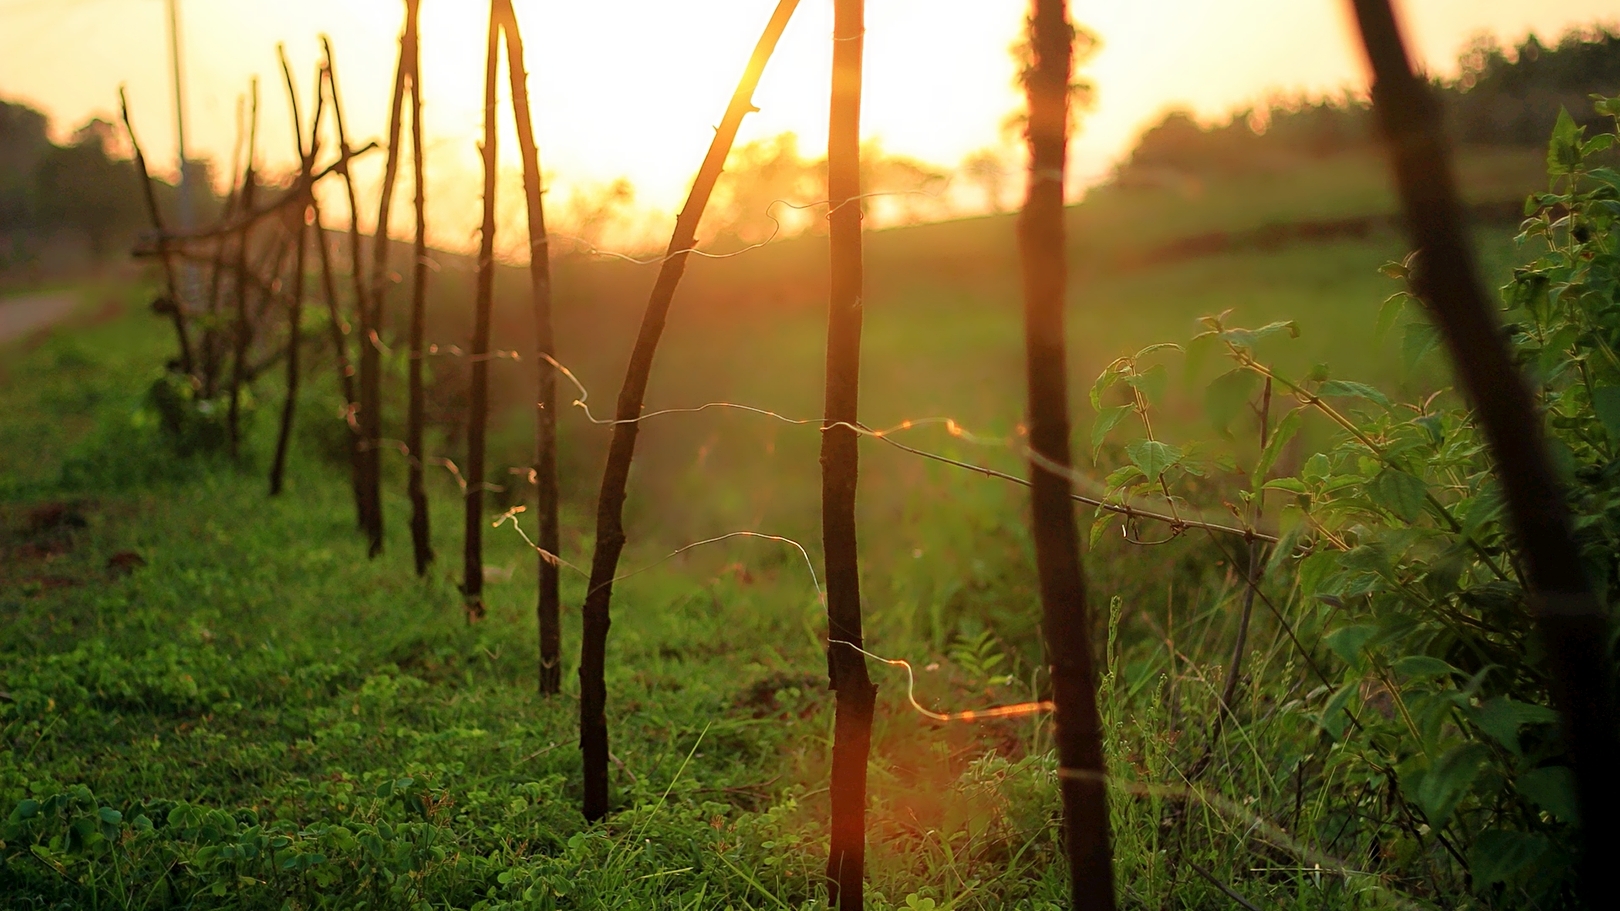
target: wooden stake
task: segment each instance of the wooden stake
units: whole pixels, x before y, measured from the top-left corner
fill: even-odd
[[[846,911],[860,911],[864,906],[864,866],[867,771],[876,688],[870,680],[862,647],[863,630],[855,515],[858,474],[858,400],[863,301],[862,211],[860,169],[860,118],[864,32],[864,0],[835,0],[828,156],[830,286],[822,447],[822,516],[829,639],[828,660],[830,683],[836,697],[830,790],[831,806],[830,852],[826,870],[830,904]]]
[[[1064,318],[1067,276],[1063,203],[1073,31],[1067,17],[1066,0],[1033,0],[1030,22],[1033,63],[1025,76],[1029,110],[1030,179],[1027,202],[1017,225],[1023,277],[1029,441],[1036,458],[1031,458],[1033,534],[1043,613],[1043,631],[1050,670],[1066,847],[1069,863],[1072,908],[1111,911],[1115,907],[1103,752],[1085,583],[1068,476],[1045,465],[1067,471],[1071,465]]]
[[[542,695],[556,694],[560,688],[560,588],[559,567],[553,558],[560,548],[559,499],[556,424],[556,373],[550,362],[555,356],[549,250],[544,220],[541,172],[532,122],[522,39],[511,0],[495,0],[506,39],[508,67],[518,140],[523,164],[525,197],[528,219],[531,298],[534,316],[537,372],[535,482],[537,490],[538,531],[536,541],[542,552],[538,556],[537,624],[538,628],[538,689]]]
[[[609,808],[608,766],[609,754],[606,720],[605,657],[613,582],[625,541],[622,518],[626,489],[651,367],[673,297],[693,245],[698,224],[733,143],[742,118],[754,108],[751,96],[770,56],[799,0],[779,0],[721,121],[682,209],[643,317],[616,406],[616,418],[599,495],[595,543],[589,585],[583,608],[583,628],[579,674],[581,683],[580,722],[584,778],[583,813],[592,822],[605,816]]]
[[[380,492],[380,422],[376,413],[379,402],[370,402],[366,378],[380,367],[364,274],[357,194],[351,169],[346,163],[341,172],[344,177],[350,218],[349,231],[353,293],[360,337],[360,361],[358,397],[354,402],[354,416],[358,423],[359,484],[363,518],[362,530],[368,538],[368,555],[375,559],[383,550],[383,519]],[[346,133],[330,41],[322,35],[326,87],[330,94],[340,153],[346,161],[351,153]],[[398,107],[396,103],[394,120],[397,124]],[[378,232],[386,237],[386,226]],[[390,155],[394,154],[391,142]]]
[[[421,113],[419,35],[417,28],[419,0],[407,0],[407,23],[411,104],[415,231],[412,295],[409,329],[408,406],[406,441],[409,452],[408,495],[412,506],[411,529],[415,567],[418,576],[424,576],[434,555],[431,547],[428,505],[425,487],[424,438],[424,391],[425,291],[427,279],[427,259],[425,211],[425,171]]]
[[[270,478],[270,496],[280,495],[283,485],[286,458],[294,423],[299,382],[302,316],[307,238],[306,218],[309,208],[307,204],[294,208],[296,221],[292,232],[295,236],[294,270],[289,308],[289,329],[287,353],[286,391]],[[297,150],[300,158],[300,183],[307,183],[313,170],[321,108],[319,101],[312,126],[312,139],[307,151],[302,136],[302,125],[295,86],[283,46],[278,45],[277,50],[287,88]]]
[[[1410,237],[1420,256],[1411,284],[1438,326],[1488,442],[1504,492],[1516,543],[1526,560],[1531,608],[1548,654],[1554,701],[1560,711],[1576,778],[1583,843],[1580,889],[1589,908],[1612,906],[1609,863],[1616,854],[1612,821],[1620,816],[1620,788],[1613,771],[1620,749],[1606,611],[1590,587],[1573,534],[1565,496],[1553,470],[1536,405],[1511,357],[1478,274],[1444,135],[1441,109],[1424,79],[1414,71],[1389,0],[1352,0],[1372,75],[1373,106],[1387,141]]]
[[[119,91],[122,118],[133,149],[136,167],[140,177],[149,215],[157,234],[158,253],[164,274],[167,293],[167,304],[176,332],[179,350],[179,367],[183,374],[190,375],[193,370],[193,361],[185,318],[181,305],[177,283],[160,210],[157,203],[145,159],[133,129],[129,115],[127,99],[122,86]]]
[[[482,150],[484,172],[483,195],[483,215],[475,301],[475,325],[471,348],[471,391],[468,418],[468,455],[466,467],[463,597],[468,622],[483,619],[485,609],[482,599],[482,558],[483,498],[487,417],[488,357],[495,263],[494,256],[497,167],[496,81],[499,41],[498,19],[492,2],[486,49],[484,123]]]

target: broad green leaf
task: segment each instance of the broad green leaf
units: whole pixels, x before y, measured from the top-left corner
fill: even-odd
[[[1112,490],[1117,489],[1142,476],[1142,470],[1133,464],[1123,466],[1109,473],[1105,479],[1105,485],[1107,489]]]
[[[1338,380],[1332,380],[1322,384],[1317,391],[1318,396],[1337,397],[1354,397],[1368,400],[1387,408],[1391,407],[1391,401],[1381,392],[1372,386],[1357,382]]]
[[[1383,302],[1378,315],[1375,330],[1375,339],[1381,342],[1385,339],[1399,317],[1404,311],[1407,304],[1411,299],[1411,295],[1403,291],[1391,295]]]
[[[1360,689],[1360,681],[1351,681],[1335,692],[1324,707],[1318,720],[1321,727],[1336,739],[1340,739],[1350,720],[1348,709],[1351,701]]]
[[[1451,749],[1424,773],[1414,789],[1413,797],[1424,813],[1430,826],[1438,830],[1448,822],[1457,805],[1473,783],[1481,768],[1490,757],[1490,749],[1480,742],[1465,742]]]
[[[1406,472],[1395,469],[1385,469],[1366,484],[1366,492],[1375,503],[1407,523],[1415,521],[1422,513],[1425,502],[1427,488],[1422,480]]]
[[[1278,490],[1298,494],[1305,494],[1309,492],[1309,487],[1302,481],[1296,478],[1286,477],[1270,480],[1262,488],[1266,490]]]
[[[1577,126],[1567,110],[1561,106],[1548,148],[1547,159],[1548,173],[1554,175],[1567,174],[1580,163],[1579,139],[1581,131]]]
[[[1258,488],[1262,485],[1284,448],[1297,433],[1300,425],[1300,411],[1296,409],[1288,413],[1276,426],[1251,475],[1251,487]]]
[[[1182,452],[1175,447],[1156,440],[1140,440],[1127,445],[1126,451],[1133,464],[1149,479],[1156,479],[1165,471],[1177,464],[1182,458]]]
[[[1409,323],[1405,326],[1402,345],[1403,362],[1408,371],[1415,370],[1424,357],[1437,346],[1439,339],[1438,330],[1428,322],[1419,320]]]
[[[1469,870],[1474,890],[1482,894],[1487,893],[1494,884],[1501,882],[1530,866],[1549,850],[1550,842],[1542,834],[1505,830],[1487,830],[1478,835],[1469,854]]]
[[[1456,668],[1441,659],[1423,655],[1409,655],[1394,662],[1393,668],[1400,676],[1410,679],[1422,679],[1446,676],[1457,672]]]
[[[1288,333],[1290,337],[1297,338],[1300,334],[1296,323],[1290,320],[1273,322],[1257,329],[1226,329],[1221,333],[1221,337],[1238,348],[1252,350],[1257,342],[1269,336],[1284,332]]]
[[[1518,733],[1521,725],[1552,723],[1557,721],[1557,713],[1549,707],[1517,701],[1505,696],[1498,696],[1471,710],[1470,714],[1476,726],[1496,740],[1504,747],[1517,755],[1521,749]]]
[[[1516,789],[1534,804],[1550,813],[1561,821],[1569,823],[1577,822],[1579,818],[1575,779],[1572,769],[1565,766],[1546,766],[1520,774],[1515,782]]]
[[[1204,403],[1205,413],[1214,429],[1225,437],[1229,435],[1228,428],[1239,415],[1245,411],[1260,384],[1260,377],[1249,369],[1237,368],[1216,378],[1206,389]]]
[[[1091,440],[1094,460],[1107,436],[1118,423],[1128,414],[1134,410],[1134,405],[1128,404],[1104,409],[1099,413],[1092,426]]]
[[[1162,364],[1157,364],[1144,371],[1129,376],[1126,381],[1130,386],[1138,390],[1149,403],[1162,402],[1168,383],[1168,369]]]
[[[1360,664],[1360,653],[1364,646],[1377,633],[1377,627],[1367,624],[1354,624],[1339,628],[1324,636],[1323,642],[1349,665],[1356,666]]]
[[[1593,408],[1610,440],[1620,439],[1620,386],[1597,386],[1592,393],[1592,402]]]
[[[1105,368],[1094,383],[1090,392],[1090,401],[1094,410],[1102,411],[1101,400],[1103,393],[1117,383],[1122,375],[1122,361],[1116,360]]]

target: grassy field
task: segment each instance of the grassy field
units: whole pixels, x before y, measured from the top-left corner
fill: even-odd
[[[573,661],[578,616],[565,611],[565,695],[534,695],[533,555],[509,526],[487,535],[489,620],[466,626],[456,590],[459,500],[448,474],[434,476],[435,537],[442,557],[424,581],[410,573],[402,463],[391,465],[388,553],[366,561],[336,451],[335,381],[316,374],[285,496],[264,496],[276,387],[263,385],[244,462],[174,458],[143,399],[172,343],[136,285],[83,287],[83,319],[5,350],[0,361],[0,813],[13,813],[1,833],[0,904],[22,908],[770,908],[819,906],[831,718],[820,607],[806,559],[790,545],[741,538],[663,559],[687,542],[744,529],[791,537],[818,555],[816,429],[726,408],[648,420],[631,486],[627,568],[647,570],[617,584],[608,676],[617,814],[591,828],[579,817]],[[1193,536],[1160,548],[1134,548],[1109,536],[1088,557],[1098,622],[1121,894],[1129,907],[1230,907],[1216,881],[1266,908],[1383,907],[1421,885],[1358,874],[1336,782],[1315,780],[1325,751],[1280,629],[1257,620],[1254,681],[1298,680],[1252,697],[1271,708],[1224,738],[1205,793],[1182,784],[1214,705],[1238,584],[1222,546]],[[1376,268],[1403,251],[1394,233],[1125,268],[1130,253],[1186,234],[1389,211],[1373,162],[1356,159],[1256,189],[1113,189],[1072,211],[1076,269],[1070,327],[1079,438],[1091,416],[1083,391],[1106,362],[1155,341],[1186,341],[1200,316],[1231,309],[1238,324],[1297,319],[1302,337],[1268,352],[1281,369],[1302,372],[1318,362],[1397,391],[1434,383],[1438,366],[1404,364],[1399,339],[1375,332],[1381,301],[1398,288]],[[868,443],[863,450],[861,524],[870,649],[917,665],[916,698],[933,708],[971,708],[1031,698],[1042,686],[1023,490]],[[910,710],[903,671],[879,667],[869,866],[875,908],[1059,908],[1064,902],[1053,757],[1041,719],[940,726]],[[862,413],[872,426],[945,414],[990,437],[1012,434],[1022,414],[1022,343],[1009,216],[871,234]],[[655,370],[649,409],[737,402],[806,420],[820,413],[824,239],[808,237],[692,267]],[[569,263],[559,275],[562,353],[605,416],[653,268]],[[587,563],[594,488],[607,433],[574,408],[564,420],[564,559]],[[527,361],[501,361],[492,476],[528,462]],[[447,256],[435,280],[437,340],[461,343],[471,276]],[[1480,199],[1533,190],[1535,157],[1470,158]],[[1171,436],[1207,437],[1194,390],[1211,368],[1172,360]],[[1022,474],[1014,451],[921,428],[907,442]],[[496,345],[529,347],[518,272],[504,272]],[[1502,228],[1481,232],[1483,260],[1499,285],[1514,254]],[[459,361],[438,359],[437,407],[453,413]],[[458,429],[438,428],[437,451],[458,456]],[[564,573],[565,605],[580,603],[583,578]],[[515,483],[495,508],[523,501]]]

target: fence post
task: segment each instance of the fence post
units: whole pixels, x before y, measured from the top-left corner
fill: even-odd
[[[1541,417],[1512,359],[1475,269],[1472,250],[1446,146],[1440,109],[1425,81],[1414,72],[1389,0],[1353,0],[1353,7],[1373,77],[1373,105],[1387,142],[1411,240],[1420,253],[1411,284],[1434,318],[1487,439],[1505,495],[1510,521],[1527,567],[1530,606],[1549,655],[1554,700],[1561,713],[1576,777],[1584,844],[1580,886],[1591,907],[1600,907],[1599,883],[1612,879],[1612,871],[1599,866],[1614,859],[1611,827],[1620,815],[1620,791],[1613,771],[1619,754],[1606,614],[1582,568],[1565,499],[1546,450]]]
[[[1030,165],[1028,199],[1017,226],[1023,281],[1034,543],[1043,614],[1043,636],[1050,669],[1066,849],[1069,862],[1072,908],[1113,911],[1114,897],[1104,764],[1086,590],[1068,474],[1071,463],[1064,319],[1067,273],[1063,200],[1073,35],[1064,0],[1033,0],[1030,22],[1031,67],[1024,76],[1028,98]]]
[[[628,478],[653,359],[676,290],[695,241],[696,230],[744,116],[754,109],[751,95],[799,0],[779,0],[720,122],[681,211],[643,317],[616,406],[615,420],[598,501],[595,547],[584,605],[580,668],[580,742],[584,771],[583,814],[592,822],[605,816],[609,807],[608,767],[609,756],[606,720],[605,656],[613,582],[625,540],[621,519]]]

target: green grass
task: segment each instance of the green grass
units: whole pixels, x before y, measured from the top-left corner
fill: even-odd
[[[389,551],[366,561],[341,468],[331,460],[330,375],[314,375],[285,496],[264,496],[273,408],[256,414],[244,464],[174,456],[143,402],[171,341],[131,288],[126,315],[5,351],[0,401],[0,534],[0,813],[40,802],[4,823],[0,899],[7,907],[206,908],[774,908],[818,905],[832,704],[825,690],[821,608],[799,552],[776,542],[735,539],[658,562],[689,541],[746,528],[802,540],[817,564],[816,429],[726,409],[647,422],[631,487],[626,570],[649,569],[616,585],[608,680],[616,814],[589,828],[579,816],[573,610],[565,610],[565,694],[548,700],[534,694],[533,555],[509,527],[486,533],[488,564],[511,576],[486,587],[489,619],[465,625],[457,591],[459,500],[447,474],[432,479],[439,560],[423,581],[410,575],[402,464],[388,478]],[[1459,884],[1336,871],[1336,858],[1360,870],[1376,842],[1338,799],[1356,784],[1325,777],[1329,748],[1302,699],[1311,687],[1279,626],[1258,618],[1250,663],[1254,717],[1216,744],[1210,800],[1177,788],[1205,745],[1238,594],[1226,550],[1195,537],[1147,550],[1107,538],[1088,555],[1100,643],[1108,642],[1104,693],[1120,891],[1128,907],[1216,908],[1230,904],[1190,863],[1266,908],[1383,907],[1398,893],[1455,899]],[[1027,699],[1040,690],[1038,615],[1022,490],[866,443],[860,520],[870,649],[914,661],[923,704],[964,709]],[[1053,908],[1065,903],[1050,736],[1040,719],[939,726],[909,710],[901,671],[875,667],[881,689],[872,767],[869,873],[874,908]],[[1128,272],[1082,260],[1069,322],[1077,420],[1090,420],[1083,389],[1109,359],[1154,341],[1186,341],[1199,316],[1232,308],[1239,323],[1297,318],[1303,336],[1273,354],[1290,371],[1328,360],[1343,374],[1395,386],[1425,383],[1373,329],[1381,300],[1395,289],[1375,268],[1402,251],[1393,234],[1229,255]],[[1021,416],[1021,342],[1007,218],[872,235],[861,410],[872,425],[945,414],[988,434],[1011,434]],[[817,298],[825,241],[809,237],[731,260],[695,263],[655,369],[651,409],[731,400],[809,419],[819,412],[822,339]],[[571,265],[560,276],[564,356],[608,412],[649,270]],[[574,411],[564,420],[565,559],[586,564],[595,478],[607,434]],[[527,462],[527,365],[504,361],[491,475]],[[910,441],[1018,473],[1016,453],[921,428]],[[448,267],[437,280],[439,339],[459,341],[463,275]],[[497,346],[526,348],[521,297],[513,290],[497,323]],[[1197,438],[1195,370],[1168,407]],[[1282,599],[1302,637],[1321,634],[1320,611]],[[84,527],[34,519],[43,503],[64,503]],[[1512,251],[1487,240],[1486,263],[1499,275]],[[564,605],[581,602],[583,579],[564,572]],[[108,563],[126,551],[145,562],[127,577]],[[1143,237],[1164,230],[1148,207]],[[434,445],[457,456],[450,430]]]

